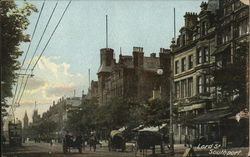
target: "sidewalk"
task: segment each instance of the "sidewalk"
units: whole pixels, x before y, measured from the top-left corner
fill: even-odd
[[[247,157],[248,155],[249,148],[248,147],[230,148],[211,149],[200,149],[196,147],[194,147],[194,152],[196,157],[211,157],[216,156],[220,157],[221,156],[238,157]],[[183,157],[183,155],[186,149],[188,149],[188,147],[186,147],[182,144],[175,144],[174,147],[175,154],[173,155],[172,156],[169,150],[164,151],[166,152],[165,154],[161,154],[158,152],[153,156],[154,155],[150,154],[146,157]]]

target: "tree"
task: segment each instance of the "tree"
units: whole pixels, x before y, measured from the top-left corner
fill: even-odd
[[[217,88],[217,105],[224,106],[230,106],[231,110],[236,111],[236,112],[243,109],[244,108],[246,108],[246,73],[247,67],[246,62],[248,49],[248,45],[245,41],[245,43],[238,43],[239,48],[235,51],[235,53],[233,57],[233,62],[228,63],[223,65],[224,66],[215,68],[211,73],[214,79],[213,78],[212,86]]]
[[[96,127],[96,121],[98,104],[96,99],[90,99],[92,100],[88,100],[86,103],[82,103],[79,109],[68,111],[68,118],[66,126],[66,129],[72,132],[84,132],[88,134],[88,133]]]
[[[29,42],[29,35],[24,33],[28,26],[29,22],[27,17],[30,16],[33,11],[37,11],[36,7],[30,3],[25,2],[23,8],[18,8],[13,0],[5,1],[0,1],[0,8],[1,30],[1,54],[0,58],[1,68],[1,108],[2,106],[1,114],[6,114],[5,108],[7,107],[6,100],[8,97],[12,97],[12,87],[17,77],[15,71],[20,68],[20,64],[17,59],[21,56],[23,52],[19,50],[19,45],[23,42]]]
[[[155,100],[150,101],[146,103],[145,110],[143,114],[143,121],[144,125],[149,126],[158,126],[162,124],[162,123],[166,123],[169,118],[169,103],[168,103],[165,101],[159,99],[155,99]]]

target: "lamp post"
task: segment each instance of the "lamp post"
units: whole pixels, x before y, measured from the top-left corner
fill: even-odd
[[[169,153],[174,154],[174,144],[173,129],[173,100],[172,102],[173,94],[173,86],[172,71],[171,74],[169,78],[169,94],[170,92],[169,97],[170,111],[170,115],[169,132],[170,148],[171,152]],[[163,74],[164,76],[164,70],[163,68],[159,68],[158,70],[157,68],[157,74],[162,76]],[[172,60],[171,63],[172,65]]]

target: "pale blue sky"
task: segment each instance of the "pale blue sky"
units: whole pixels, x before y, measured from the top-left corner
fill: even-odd
[[[49,106],[41,104],[52,104],[52,101],[57,99],[62,96],[72,96],[74,88],[78,97],[83,89],[87,92],[88,84],[88,69],[91,68],[91,79],[97,80],[96,72],[99,66],[100,56],[99,58],[100,49],[106,47],[105,38],[105,15],[108,14],[109,26],[109,47],[114,49],[117,58],[121,47],[123,54],[131,55],[133,46],[140,46],[144,48],[145,56],[153,52],[158,53],[161,47],[169,48],[173,34],[174,25],[173,24],[174,16],[173,9],[176,8],[176,31],[178,37],[179,30],[184,24],[184,17],[185,12],[199,12],[202,0],[180,0],[176,1],[166,0],[139,0],[135,1],[129,0],[93,0],[75,1],[73,0],[60,25],[54,35],[42,58],[34,72],[35,77],[29,82],[28,89],[23,98],[22,105],[17,111],[22,118],[25,109],[30,110],[27,107],[35,101],[37,101],[41,110],[46,110]],[[38,29],[33,41],[28,57],[28,61],[32,54],[44,28],[56,1],[46,1],[45,7],[39,23]],[[40,53],[61,15],[68,2],[69,1],[59,1],[58,7],[40,47],[36,55]],[[34,28],[38,13],[34,13],[29,19],[30,23],[27,33],[31,34]],[[27,1],[34,4],[40,10],[43,1]],[[28,44],[21,44],[21,49],[26,51]],[[33,110],[27,112],[30,116]],[[23,2],[18,1],[19,5]],[[24,59],[21,56],[20,60]]]

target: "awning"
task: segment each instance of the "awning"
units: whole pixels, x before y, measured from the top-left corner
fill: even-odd
[[[198,116],[194,118],[189,121],[190,123],[194,123],[198,124],[203,123],[216,123],[232,115],[233,113],[227,110],[220,110],[218,111],[213,111],[200,115],[198,115]]]
[[[161,130],[163,128],[167,126],[167,124],[162,124],[162,125],[158,127],[159,126],[153,127],[146,127],[139,130],[137,131],[141,132],[146,131],[153,132],[157,132]]]
[[[117,135],[120,135],[122,132],[118,130],[112,130],[110,134],[110,135],[112,138]]]
[[[225,51],[226,50],[229,48],[230,48],[230,44],[226,44],[226,45],[219,47],[213,52],[210,54],[213,56]]]

